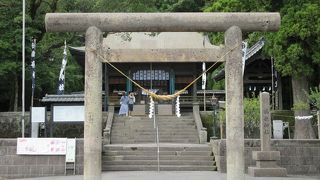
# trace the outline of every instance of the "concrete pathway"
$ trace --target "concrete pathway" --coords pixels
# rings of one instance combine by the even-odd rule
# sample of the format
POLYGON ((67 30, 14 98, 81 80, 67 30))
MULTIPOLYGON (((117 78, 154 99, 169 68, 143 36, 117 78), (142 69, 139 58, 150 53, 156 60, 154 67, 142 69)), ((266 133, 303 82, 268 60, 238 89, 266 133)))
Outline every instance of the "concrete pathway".
MULTIPOLYGON (((128 171, 124 172, 104 172, 102 175, 102 180, 151 180, 149 179, 156 180, 226 180, 226 174, 222 173, 205 171, 177 171, 173 172, 167 171, 162 172, 142 171, 128 171)), ((250 176, 246 176, 245 180, 292 180, 320 180, 320 176, 290 176, 283 178, 268 178, 264 177, 256 178, 250 176)), ((37 178, 33 178, 19 179, 22 180, 82 180, 84 176, 59 176, 49 177, 37 178)))

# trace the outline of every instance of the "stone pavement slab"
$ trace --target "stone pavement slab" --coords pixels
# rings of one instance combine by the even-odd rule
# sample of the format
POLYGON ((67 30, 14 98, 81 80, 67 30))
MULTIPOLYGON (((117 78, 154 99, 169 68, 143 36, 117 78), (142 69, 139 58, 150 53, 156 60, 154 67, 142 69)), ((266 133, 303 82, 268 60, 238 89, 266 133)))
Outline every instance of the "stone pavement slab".
MULTIPOLYGON (((106 172, 102 173, 102 180, 151 180, 149 179, 156 180, 226 180, 226 174, 217 172, 205 171, 170 171, 172 172, 166 171, 161 172, 139 171, 125 171, 121 172, 106 172)), ((277 177, 253 177, 246 175, 245 180, 320 180, 320 176, 297 176, 277 177)), ((56 176, 50 177, 34 178, 18 179, 21 180, 82 180, 83 176, 78 175, 76 176, 56 176)))

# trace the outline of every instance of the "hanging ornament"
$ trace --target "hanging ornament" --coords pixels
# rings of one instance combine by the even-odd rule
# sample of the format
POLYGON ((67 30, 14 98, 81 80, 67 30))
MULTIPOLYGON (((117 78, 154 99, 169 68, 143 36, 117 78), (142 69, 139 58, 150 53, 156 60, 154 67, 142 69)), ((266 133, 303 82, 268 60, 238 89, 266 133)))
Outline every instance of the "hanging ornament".
POLYGON ((154 113, 154 102, 152 97, 150 96, 149 112, 149 118, 151 119, 153 117, 154 113))
POLYGON ((180 101, 179 100, 180 96, 177 96, 176 101, 176 109, 175 107, 176 111, 176 115, 179 119, 181 117, 180 108, 180 101))

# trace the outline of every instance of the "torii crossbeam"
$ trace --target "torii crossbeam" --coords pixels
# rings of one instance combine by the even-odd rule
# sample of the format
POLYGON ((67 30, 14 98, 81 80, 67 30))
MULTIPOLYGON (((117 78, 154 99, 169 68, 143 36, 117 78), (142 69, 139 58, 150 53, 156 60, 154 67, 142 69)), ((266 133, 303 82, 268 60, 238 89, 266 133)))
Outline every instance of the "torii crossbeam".
POLYGON ((278 31, 280 24, 280 13, 47 13, 45 20, 46 28, 48 32, 86 32, 85 78, 85 114, 84 137, 84 180, 101 180, 101 158, 102 146, 101 142, 102 126, 102 99, 101 95, 102 85, 102 71, 101 60, 97 57, 101 52, 107 60, 113 62, 125 62, 130 61, 130 57, 134 57, 134 62, 151 62, 155 60, 161 62, 171 62, 175 61, 179 62, 206 61, 216 61, 226 52, 232 50, 223 58, 226 62, 225 70, 226 74, 226 112, 227 180, 244 180, 244 144, 243 109, 243 88, 241 52, 242 31, 248 32, 259 31, 278 31), (138 51, 126 50, 112 50, 103 52, 102 37, 102 31, 107 32, 225 32, 225 42, 224 47, 217 49, 181 49, 150 50, 143 53, 138 51))

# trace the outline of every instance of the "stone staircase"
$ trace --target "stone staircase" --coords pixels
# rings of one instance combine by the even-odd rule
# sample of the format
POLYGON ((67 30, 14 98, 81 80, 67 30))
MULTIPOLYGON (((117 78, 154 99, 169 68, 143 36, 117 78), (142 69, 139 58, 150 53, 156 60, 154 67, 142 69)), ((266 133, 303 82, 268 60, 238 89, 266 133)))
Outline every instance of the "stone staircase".
MULTIPOLYGON (((157 150, 157 144, 128 144, 124 145, 118 144, 113 144, 109 145, 104 145, 104 153, 102 157, 102 171, 158 171, 157 150)), ((165 144, 160 144, 159 163, 160 171, 212 171, 216 170, 215 162, 214 157, 209 146, 205 144, 165 144)))
MULTIPOLYGON (((141 116, 127 117, 123 117, 115 116, 113 122, 111 134, 111 144, 126 144, 149 143, 155 143, 156 136, 156 132, 154 128, 153 119, 149 119, 148 117, 141 116)), ((159 143, 191 143, 198 144, 199 140, 198 135, 193 117, 191 116, 184 116, 180 118, 173 116, 157 116, 157 118, 159 129, 159 143)))
MULTIPOLYGON (((156 136, 156 132, 154 128, 153 119, 144 116, 124 117, 114 116, 112 127, 110 144, 104 144, 102 158, 102 171, 157 171, 158 169, 156 136)), ((172 116, 157 116, 159 131, 159 166, 161 171, 211 171, 216 170, 214 158, 211 148, 208 144, 199 144, 199 138, 194 119, 192 115, 186 115, 179 118, 172 116)))

